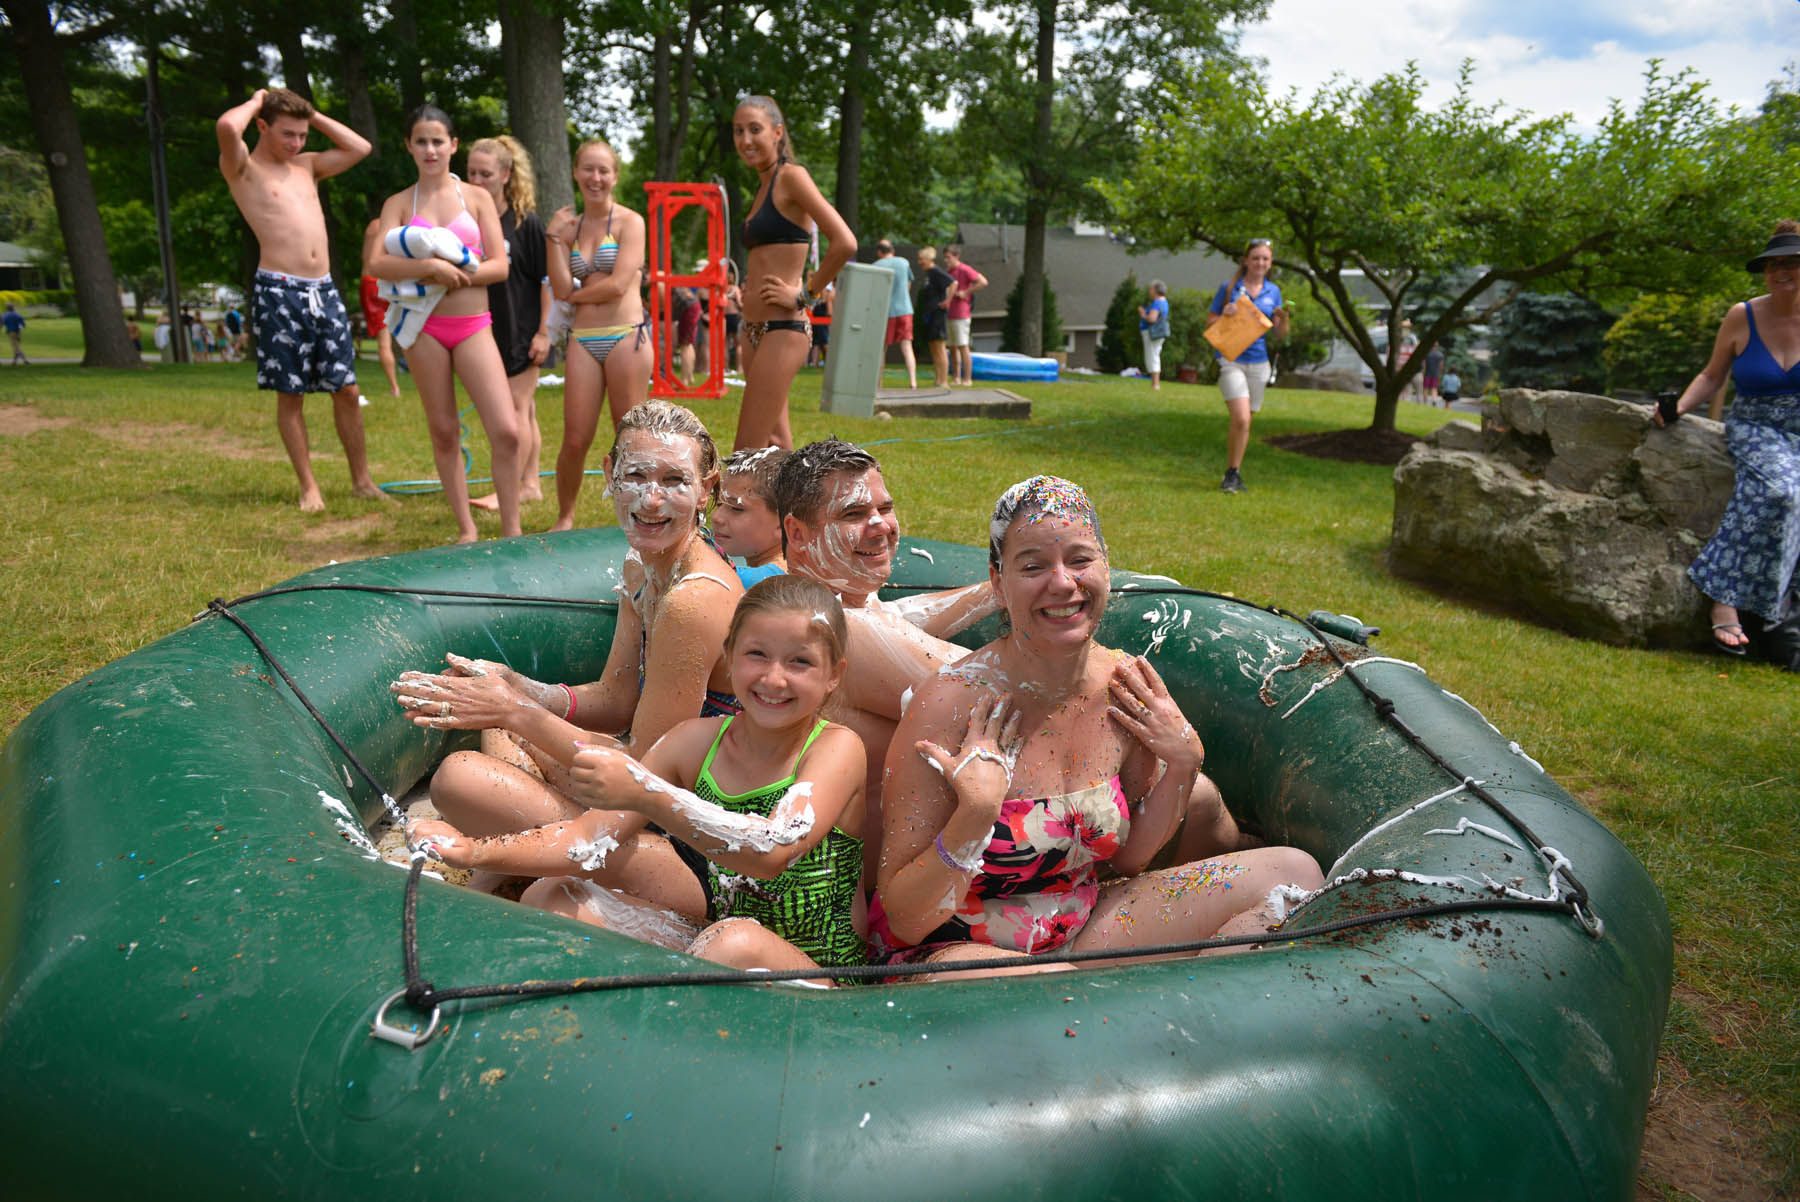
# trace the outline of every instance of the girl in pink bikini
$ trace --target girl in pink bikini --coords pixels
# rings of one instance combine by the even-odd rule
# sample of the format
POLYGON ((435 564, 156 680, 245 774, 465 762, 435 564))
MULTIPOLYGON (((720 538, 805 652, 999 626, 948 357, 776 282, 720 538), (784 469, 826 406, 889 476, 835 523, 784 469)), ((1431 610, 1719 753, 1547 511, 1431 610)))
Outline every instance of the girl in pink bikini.
POLYGON ((1268 899, 1279 885, 1315 890, 1323 881, 1313 858, 1294 848, 1262 847, 1149 873, 1142 871, 1176 832, 1202 769, 1201 742, 1147 660, 1103 647, 1093 640, 1109 595, 1109 564, 1096 513, 1083 490, 1057 477, 1039 476, 1016 485, 1000 498, 990 528, 990 579, 1010 618, 1010 631, 921 686, 889 745, 883 803, 883 847, 869 930, 878 952, 895 961, 1024 957, 1056 950, 1140 946, 1267 930, 1274 920, 1268 899), (1101 884, 1101 864, 1123 879, 1101 884))
POLYGON ((437 472, 458 527, 458 542, 473 542, 480 536, 471 513, 461 449, 454 380, 460 379, 480 418, 490 443, 492 475, 505 537, 520 534, 520 434, 501 356, 492 335, 487 286, 506 280, 508 262, 500 220, 492 198, 483 188, 463 184, 449 170, 457 145, 450 119, 443 111, 427 103, 408 119, 406 145, 418 168, 418 183, 386 200, 379 221, 384 232, 406 225, 448 228, 480 262, 470 271, 437 257, 407 258, 378 246, 366 269, 377 278, 439 284, 447 289, 428 314, 407 358, 425 410, 437 472))

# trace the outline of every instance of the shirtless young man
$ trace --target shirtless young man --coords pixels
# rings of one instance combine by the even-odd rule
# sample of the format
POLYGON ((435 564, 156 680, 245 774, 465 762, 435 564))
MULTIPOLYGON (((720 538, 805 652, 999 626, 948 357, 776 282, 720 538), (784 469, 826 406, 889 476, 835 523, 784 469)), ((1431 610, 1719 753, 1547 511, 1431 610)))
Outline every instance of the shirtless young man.
POLYGON ((253 308, 257 338, 258 388, 278 392, 277 429, 301 485, 300 510, 322 512, 325 504, 311 467, 302 395, 308 392, 331 392, 337 433, 345 449, 355 495, 375 499, 383 496, 369 474, 354 366, 354 345, 345 308, 329 274, 328 243, 316 182, 347 170, 370 153, 370 143, 346 126, 314 110, 310 103, 290 90, 260 89, 248 100, 224 113, 216 123, 221 172, 241 213, 260 243, 253 308), (332 141, 332 148, 321 153, 304 150, 310 129, 316 128, 332 141), (254 150, 247 148, 245 134, 253 119, 260 137, 254 150))
MULTIPOLYGON (((879 814, 882 770, 890 741, 912 692, 940 670, 963 661, 971 651, 945 640, 999 608, 989 582, 885 602, 875 596, 892 571, 900 531, 894 507, 875 458, 859 447, 834 439, 810 444, 791 453, 783 463, 774 486, 791 573, 810 576, 830 586, 842 601, 849 635, 847 671, 839 690, 836 720, 858 732, 866 746, 871 770, 866 795, 873 814, 879 814)), ((1178 842, 1177 863, 1256 845, 1243 839, 1213 782, 1202 773, 1191 793, 1178 842)), ((864 849, 872 858, 878 840, 870 839, 864 849)), ((968 664, 969 672, 983 673, 987 665, 968 664)))

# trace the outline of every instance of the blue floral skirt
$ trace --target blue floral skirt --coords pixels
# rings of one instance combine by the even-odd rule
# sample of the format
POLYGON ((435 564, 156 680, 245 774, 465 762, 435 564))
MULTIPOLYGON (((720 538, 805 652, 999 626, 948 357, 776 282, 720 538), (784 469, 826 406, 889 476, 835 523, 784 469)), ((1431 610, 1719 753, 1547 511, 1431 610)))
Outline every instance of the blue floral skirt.
POLYGON ((1736 465, 1735 486, 1718 530, 1687 571, 1695 584, 1709 599, 1773 620, 1782 618, 1783 599, 1788 596, 1800 557, 1800 394, 1737 398, 1725 422, 1727 445, 1736 465))

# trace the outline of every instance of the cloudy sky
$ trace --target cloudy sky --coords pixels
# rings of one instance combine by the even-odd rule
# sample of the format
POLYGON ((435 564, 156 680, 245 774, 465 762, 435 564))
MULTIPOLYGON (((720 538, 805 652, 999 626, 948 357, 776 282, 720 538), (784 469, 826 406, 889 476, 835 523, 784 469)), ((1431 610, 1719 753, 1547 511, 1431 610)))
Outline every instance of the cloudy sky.
POLYGON ((1335 72, 1365 82, 1415 59, 1431 87, 1427 102, 1448 98, 1463 59, 1475 60, 1475 97, 1541 115, 1568 112, 1590 129, 1614 97, 1634 102, 1641 94, 1646 60, 1660 57, 1670 69, 1693 67, 1719 102, 1753 109, 1789 63, 1800 61, 1800 0, 1425 0, 1272 0, 1268 20, 1246 30, 1242 50, 1268 61, 1268 85, 1279 93, 1295 87, 1306 97, 1335 72))

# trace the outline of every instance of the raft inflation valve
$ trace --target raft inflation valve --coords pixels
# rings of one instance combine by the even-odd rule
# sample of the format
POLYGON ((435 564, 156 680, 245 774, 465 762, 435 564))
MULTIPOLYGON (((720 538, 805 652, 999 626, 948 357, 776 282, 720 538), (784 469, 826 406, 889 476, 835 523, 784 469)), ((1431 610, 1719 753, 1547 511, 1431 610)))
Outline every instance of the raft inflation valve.
POLYGON ((1370 640, 1380 634, 1380 627, 1360 623, 1359 619, 1343 614, 1335 614, 1322 610, 1315 610, 1308 614, 1306 621, 1312 625, 1331 634, 1366 647, 1370 640))
POLYGON ((403 987, 390 994, 379 1006, 371 1024, 371 1035, 411 1051, 416 1050, 428 1043, 440 1031, 441 1008, 433 1004, 428 1021, 422 1026, 403 1028, 390 1021, 387 1016, 388 1009, 396 1002, 405 998, 407 990, 403 987))

